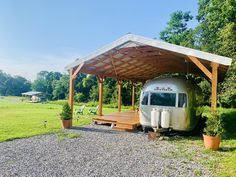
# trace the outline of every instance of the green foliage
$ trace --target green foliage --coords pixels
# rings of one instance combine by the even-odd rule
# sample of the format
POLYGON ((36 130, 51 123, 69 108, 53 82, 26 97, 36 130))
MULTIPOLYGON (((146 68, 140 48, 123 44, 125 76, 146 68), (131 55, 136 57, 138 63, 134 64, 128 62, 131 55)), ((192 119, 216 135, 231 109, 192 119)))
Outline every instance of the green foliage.
POLYGON ((103 95, 103 101, 105 104, 109 104, 113 102, 113 98, 116 97, 118 91, 117 86, 117 81, 113 80, 115 79, 108 78, 107 79, 106 78, 104 82, 103 95))
POLYGON ((63 120, 68 120, 72 119, 72 112, 70 107, 67 101, 63 106, 62 111, 60 114, 60 118, 63 120))
POLYGON ((221 114, 217 111, 213 111, 205 110, 202 115, 202 116, 207 118, 206 121, 206 127, 204 129, 204 133, 205 131, 206 135, 211 136, 221 136, 223 134, 224 130, 223 126, 223 122, 221 114))
MULTIPOLYGON (((62 74, 58 72, 52 72, 44 71, 40 71, 37 75, 37 77, 32 84, 32 88, 33 90, 42 92, 46 94, 47 99, 51 100, 53 97, 53 86, 55 86, 54 83, 59 80, 62 76, 62 74)), ((55 98, 55 95, 54 96, 55 98)))
POLYGON ((229 107, 236 108, 236 74, 236 57, 235 57, 232 63, 232 64, 229 68, 227 72, 226 77, 224 81, 220 86, 221 90, 220 89, 220 94, 219 96, 221 104, 225 107, 229 107))
POLYGON ((53 97, 53 99, 63 99, 67 98, 69 91, 69 76, 65 74, 61 76, 59 80, 54 80, 52 84, 53 92, 52 91, 53 97))
POLYGON ((236 85, 235 81, 236 77, 236 27, 236 0, 227 0, 223 1, 219 0, 199 0, 199 6, 198 19, 200 23, 197 29, 199 32, 199 38, 201 49, 210 52, 233 58, 233 62, 228 71, 225 79, 220 87, 220 92, 219 96, 222 106, 229 107, 236 107, 236 85))
MULTIPOLYGON (((232 64, 227 72, 226 76, 224 80, 219 87, 220 91, 218 94, 219 99, 222 106, 236 108, 236 60, 236 16, 236 0, 198 0, 198 12, 197 19, 199 24, 193 29, 188 28, 187 23, 193 18, 189 12, 184 12, 178 11, 171 14, 171 18, 166 27, 160 34, 160 38, 168 42, 201 50, 233 58, 232 64)), ((204 81, 198 85, 203 89, 205 103, 209 102, 209 84, 205 81, 204 81)))
POLYGON ((87 101, 87 100, 84 94, 82 93, 76 93, 74 96, 74 101, 80 103, 80 102, 84 102, 87 101))
POLYGON ((201 89, 203 94, 204 104, 206 105, 210 105, 211 90, 211 86, 210 82, 209 82, 206 80, 202 80, 201 83, 200 81, 198 85, 201 89))
POLYGON ((225 109, 221 110, 222 114, 221 112, 221 118, 223 121, 223 126, 225 131, 224 134, 225 138, 232 139, 236 139, 236 130, 235 132, 236 128, 236 109, 225 109))
POLYGON ((98 87, 99 86, 96 85, 92 86, 92 87, 89 93, 90 97, 92 101, 98 101, 98 96, 99 98, 98 93, 99 95, 98 91, 98 87))
POLYGON ((187 22, 189 22, 194 17, 188 12, 177 11, 173 13, 172 12, 170 21, 167 23, 167 27, 161 32, 160 33, 160 38, 163 40, 173 44, 182 45, 190 47, 194 45, 193 44, 194 41, 192 40, 193 36, 193 30, 188 28, 187 26, 187 22))
POLYGON ((0 70, 0 95, 7 96, 9 95, 14 96, 20 96, 21 94, 21 93, 29 91, 31 87, 31 83, 27 80, 24 78, 20 76, 16 76, 12 77, 12 76, 5 73, 0 70))

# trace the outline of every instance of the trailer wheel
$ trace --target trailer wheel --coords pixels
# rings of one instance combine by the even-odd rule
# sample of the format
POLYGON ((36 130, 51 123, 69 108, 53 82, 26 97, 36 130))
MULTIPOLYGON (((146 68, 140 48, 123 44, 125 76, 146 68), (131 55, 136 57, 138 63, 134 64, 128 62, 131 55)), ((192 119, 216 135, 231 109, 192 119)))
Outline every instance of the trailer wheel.
POLYGON ((144 126, 142 126, 143 133, 148 133, 148 127, 144 126))

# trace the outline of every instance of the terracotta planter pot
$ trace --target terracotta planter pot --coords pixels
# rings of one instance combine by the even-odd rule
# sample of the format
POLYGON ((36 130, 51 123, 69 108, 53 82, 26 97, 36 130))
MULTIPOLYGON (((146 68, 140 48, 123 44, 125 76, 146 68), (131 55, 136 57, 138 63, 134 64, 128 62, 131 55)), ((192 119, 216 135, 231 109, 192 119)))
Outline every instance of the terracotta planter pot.
POLYGON ((72 120, 71 119, 69 120, 61 120, 62 124, 62 128, 66 129, 71 128, 72 124, 72 120))
POLYGON ((219 148, 220 143, 221 139, 219 136, 214 136, 216 137, 205 135, 203 133, 204 145, 206 149, 218 150, 219 148))
POLYGON ((70 129, 72 126, 72 119, 70 119, 70 129))

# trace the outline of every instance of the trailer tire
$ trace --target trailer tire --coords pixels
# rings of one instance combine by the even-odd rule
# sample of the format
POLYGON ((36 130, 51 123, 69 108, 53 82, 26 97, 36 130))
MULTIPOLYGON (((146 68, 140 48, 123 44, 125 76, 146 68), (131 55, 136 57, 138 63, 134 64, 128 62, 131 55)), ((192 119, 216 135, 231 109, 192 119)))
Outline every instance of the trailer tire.
POLYGON ((142 126, 143 133, 148 133, 149 129, 148 127, 144 126, 142 126))

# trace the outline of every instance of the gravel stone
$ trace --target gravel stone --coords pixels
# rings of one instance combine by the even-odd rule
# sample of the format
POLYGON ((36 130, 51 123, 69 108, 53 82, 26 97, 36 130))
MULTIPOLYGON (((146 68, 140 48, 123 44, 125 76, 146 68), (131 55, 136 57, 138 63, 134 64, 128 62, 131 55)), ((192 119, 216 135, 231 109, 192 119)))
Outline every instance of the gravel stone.
MULTIPOLYGON (((140 132, 136 133, 113 131, 108 126, 94 125, 80 127, 65 131, 68 132, 78 133, 82 135, 77 138, 60 140, 55 134, 38 136, 24 139, 20 139, 7 142, 0 143, 0 176, 30 176, 34 177, 61 176, 80 176, 84 177, 89 176, 100 177, 141 176, 160 176, 164 177, 171 176, 196 176, 196 173, 201 176, 211 176, 212 172, 196 160, 191 160, 183 156, 175 155, 173 152, 179 152, 174 142, 164 140, 160 141, 148 141, 147 135, 140 132)), ((197 147, 188 146, 189 153, 198 151, 197 147)), ((197 153, 196 158, 201 158, 197 153)))

